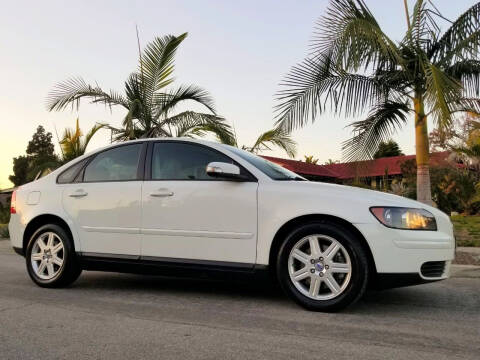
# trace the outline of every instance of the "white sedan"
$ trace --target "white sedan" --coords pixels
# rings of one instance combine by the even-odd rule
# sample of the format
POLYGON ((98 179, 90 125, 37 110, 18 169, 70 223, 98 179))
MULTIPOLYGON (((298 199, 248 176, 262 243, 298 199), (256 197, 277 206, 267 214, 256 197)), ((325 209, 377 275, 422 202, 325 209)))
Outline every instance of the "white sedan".
POLYGON ((310 310, 331 311, 339 310, 360 298, 369 284, 391 287, 447 279, 456 244, 449 216, 436 209, 408 199, 380 192, 338 185, 308 181, 294 173, 243 150, 221 144, 189 139, 144 139, 112 145, 76 159, 43 178, 20 187, 13 193, 9 228, 12 245, 16 252, 25 256, 28 274, 35 283, 43 287, 65 287, 77 279, 82 270, 97 270, 181 275, 201 272, 222 273, 242 272, 251 274, 267 269, 292 299, 310 310))

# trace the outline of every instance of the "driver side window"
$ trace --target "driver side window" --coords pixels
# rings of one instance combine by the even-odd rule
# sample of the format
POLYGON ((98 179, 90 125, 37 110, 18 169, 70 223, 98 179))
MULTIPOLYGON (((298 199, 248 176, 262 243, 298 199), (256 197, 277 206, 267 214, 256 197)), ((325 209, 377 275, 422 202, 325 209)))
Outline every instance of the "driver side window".
POLYGON ((232 159, 218 152, 199 145, 173 142, 162 142, 154 144, 152 159, 152 180, 218 180, 211 177, 206 173, 206 166, 211 162, 218 162, 233 163, 232 159))

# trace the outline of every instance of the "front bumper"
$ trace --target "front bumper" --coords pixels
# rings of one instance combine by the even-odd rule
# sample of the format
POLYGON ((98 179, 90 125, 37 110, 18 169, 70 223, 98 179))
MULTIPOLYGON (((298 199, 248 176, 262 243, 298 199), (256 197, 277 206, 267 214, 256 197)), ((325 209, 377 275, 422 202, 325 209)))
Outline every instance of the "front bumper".
POLYGON ((427 279, 423 278, 417 273, 378 273, 370 284, 370 287, 374 289, 381 290, 409 286, 417 285, 439 281, 444 279, 443 278, 431 279, 427 279))
POLYGON ((368 224, 355 224, 368 242, 374 258, 377 274, 396 274, 400 277, 405 274, 410 274, 405 277, 410 278, 418 277, 421 281, 432 281, 444 279, 449 277, 451 261, 454 259, 455 251, 455 242, 452 229, 447 227, 439 228, 439 231, 400 230, 387 228, 379 223, 370 223, 368 224), (422 271, 422 265, 434 262, 444 262, 444 270, 433 274, 426 271, 422 271))

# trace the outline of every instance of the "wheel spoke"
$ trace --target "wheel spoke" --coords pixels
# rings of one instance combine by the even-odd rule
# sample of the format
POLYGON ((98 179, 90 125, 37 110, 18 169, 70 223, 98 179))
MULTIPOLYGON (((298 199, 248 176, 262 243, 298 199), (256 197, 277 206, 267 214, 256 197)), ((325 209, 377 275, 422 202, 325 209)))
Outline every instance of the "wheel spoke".
POLYGON ((313 236, 309 238, 309 242, 311 254, 314 257, 316 257, 320 256, 321 252, 318 240, 318 238, 313 236))
POLYGON ((305 253, 302 251, 298 249, 295 249, 293 252, 292 256, 296 259, 305 264, 309 264, 309 256, 305 253))
POLYGON ((44 272, 47 264, 45 260, 42 260, 39 266, 38 267, 38 274, 43 275, 44 272))
POLYGON ((330 246, 327 248, 323 254, 327 259, 329 259, 333 258, 340 248, 340 247, 337 242, 332 242, 330 246))
POLYGON ((48 237, 47 246, 48 248, 52 248, 54 239, 54 235, 53 233, 49 233, 48 237))
POLYGON ((300 281, 310 276, 310 272, 307 265, 301 269, 293 273, 293 277, 295 281, 300 281))
POLYGON ((333 262, 330 267, 330 271, 333 273, 349 273, 350 271, 350 269, 349 264, 345 263, 341 263, 333 262))
POLYGON ((53 277, 53 276, 55 272, 54 273, 54 268, 52 263, 48 263, 47 266, 47 272, 49 277, 53 277))
POLYGON ((328 286, 333 294, 337 294, 340 290, 340 287, 334 277, 330 274, 329 273, 325 279, 325 282, 327 286, 328 286))
POLYGON ((43 259, 43 255, 40 253, 34 253, 36 254, 31 254, 31 259, 35 261, 42 261, 43 259))
POLYGON ((40 237, 39 239, 38 237, 37 244, 39 248, 39 249, 43 251, 44 250, 46 246, 44 242, 42 237, 40 237))
POLYGON ((53 247, 51 252, 53 253, 51 254, 55 254, 57 253, 61 250, 63 249, 63 245, 62 242, 59 242, 58 244, 53 247))
POLYGON ((318 295, 320 287, 321 282, 320 278, 315 275, 314 275, 310 277, 312 278, 311 279, 309 291, 310 296, 315 297, 318 295))
POLYGON ((60 258, 56 256, 53 256, 52 259, 53 263, 54 263, 59 266, 62 266, 63 264, 63 260, 60 258))

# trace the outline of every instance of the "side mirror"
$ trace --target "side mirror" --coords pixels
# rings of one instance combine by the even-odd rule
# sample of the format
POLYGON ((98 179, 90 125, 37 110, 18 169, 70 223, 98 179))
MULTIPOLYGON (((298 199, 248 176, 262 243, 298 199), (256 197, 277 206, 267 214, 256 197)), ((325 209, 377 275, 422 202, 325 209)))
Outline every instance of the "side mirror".
POLYGON ((206 173, 211 177, 228 179, 237 180, 241 180, 239 181, 246 180, 244 176, 240 174, 240 168, 233 164, 221 162, 212 162, 207 165, 206 169, 206 173))

